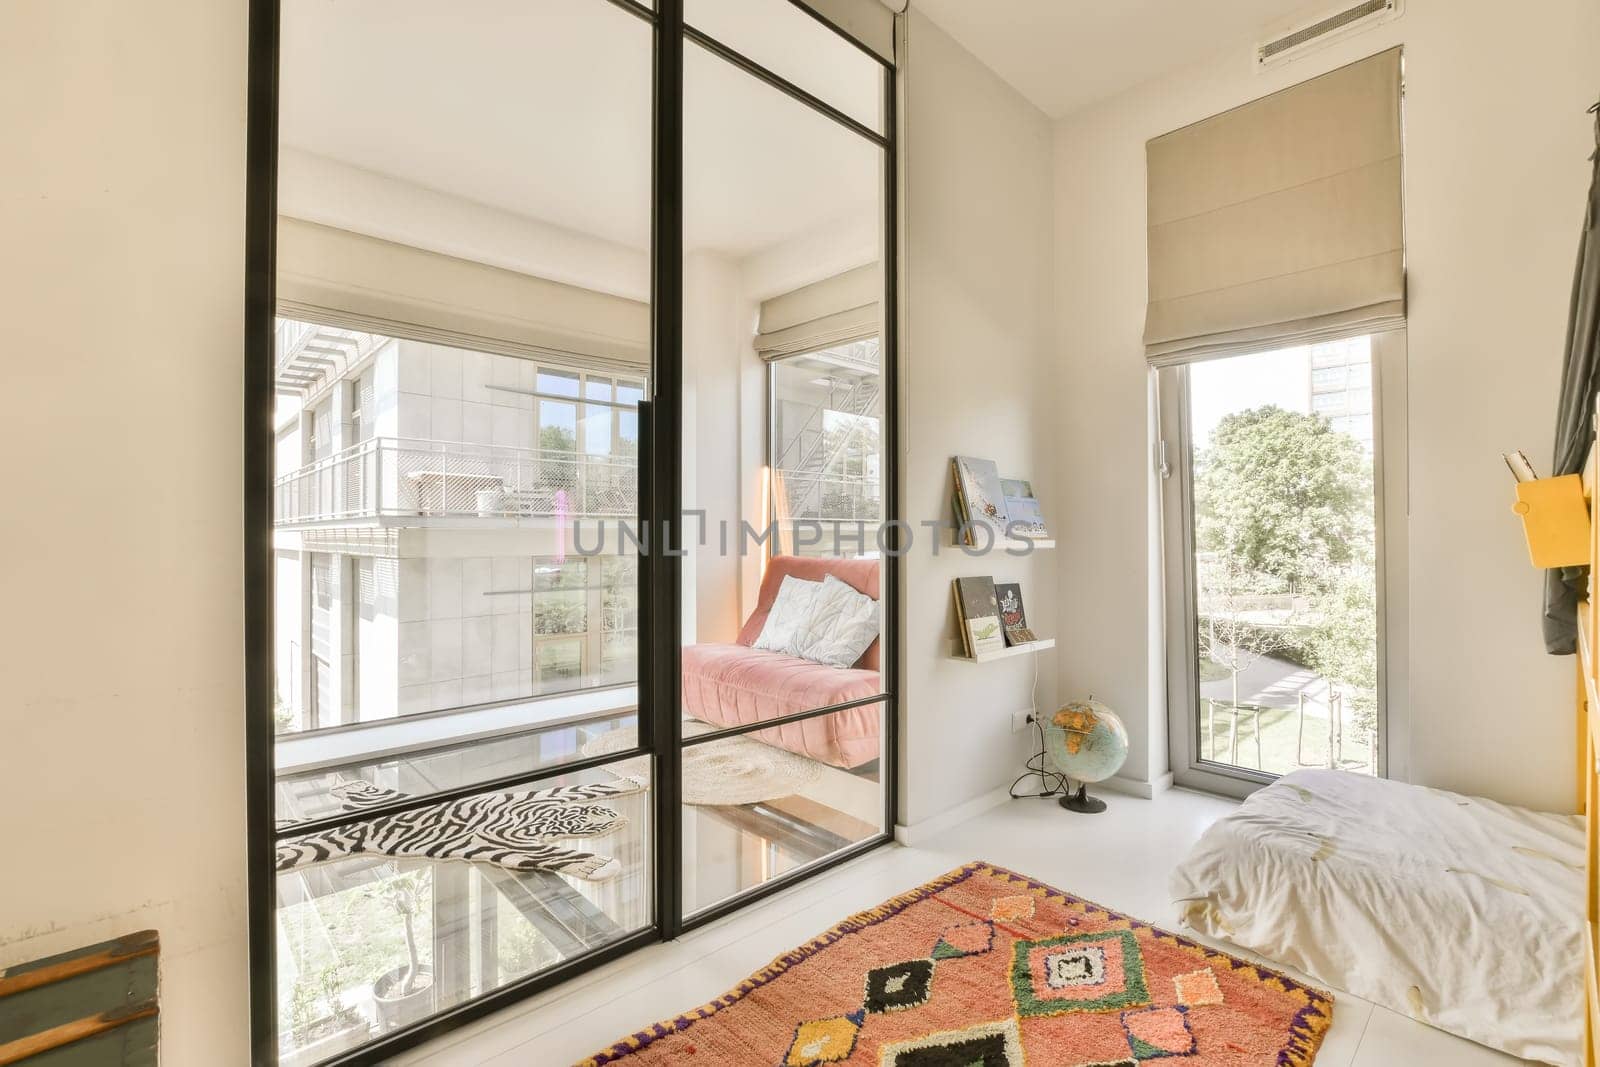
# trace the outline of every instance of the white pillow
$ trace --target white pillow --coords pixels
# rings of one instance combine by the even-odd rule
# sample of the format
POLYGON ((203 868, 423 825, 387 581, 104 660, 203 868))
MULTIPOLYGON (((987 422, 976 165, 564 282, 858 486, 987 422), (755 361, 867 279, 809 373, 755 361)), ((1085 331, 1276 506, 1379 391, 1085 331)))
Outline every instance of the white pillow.
POLYGON ((879 623, 877 602, 834 576, 827 575, 811 602, 809 614, 794 635, 792 655, 840 668, 852 667, 878 636, 879 623))
POLYGON ((812 604, 823 584, 786 575, 772 604, 762 630, 751 646, 756 649, 767 650, 790 655, 799 655, 794 650, 796 633, 809 616, 812 604))

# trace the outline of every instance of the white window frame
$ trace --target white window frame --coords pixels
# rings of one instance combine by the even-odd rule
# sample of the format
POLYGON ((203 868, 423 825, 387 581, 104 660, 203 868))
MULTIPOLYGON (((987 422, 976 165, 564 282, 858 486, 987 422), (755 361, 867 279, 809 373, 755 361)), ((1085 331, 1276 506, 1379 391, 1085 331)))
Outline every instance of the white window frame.
POLYGON ((624 403, 616 399, 619 391, 624 388, 637 389, 644 397, 648 383, 645 375, 633 376, 610 370, 587 370, 571 365, 534 361, 535 375, 547 373, 578 376, 578 396, 568 397, 538 392, 533 397, 533 440, 529 447, 542 449, 543 403, 571 403, 575 410, 575 456, 589 456, 587 416, 592 408, 612 411, 610 421, 610 452, 591 454, 597 458, 616 458, 622 455, 623 436, 621 414, 637 410, 637 406, 624 403), (608 383, 613 398, 607 401, 588 397, 588 387, 591 379, 608 383))
MULTIPOLYGON (((1168 748, 1175 785, 1241 799, 1277 779, 1275 774, 1202 760, 1198 751, 1198 680, 1193 528, 1192 444, 1189 424, 1188 367, 1181 364, 1154 371, 1159 417, 1155 452, 1160 489, 1164 647, 1168 748)), ((1377 593, 1379 776, 1404 781, 1409 778, 1408 521, 1409 514, 1406 333, 1403 329, 1372 334, 1374 490, 1377 593)), ((1237 352, 1241 355, 1275 350, 1279 345, 1237 352)))

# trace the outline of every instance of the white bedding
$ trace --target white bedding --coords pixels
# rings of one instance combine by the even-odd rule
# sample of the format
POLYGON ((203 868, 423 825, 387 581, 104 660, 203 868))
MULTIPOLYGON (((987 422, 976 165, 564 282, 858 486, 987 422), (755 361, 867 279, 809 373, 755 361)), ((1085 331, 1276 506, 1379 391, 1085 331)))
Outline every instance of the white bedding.
POLYGON ((1564 1066, 1582 1063, 1583 819, 1533 812, 1477 798, 1340 772, 1297 771, 1253 795, 1239 810, 1210 827, 1172 877, 1172 893, 1187 926, 1297 969, 1333 987, 1512 1055, 1564 1066))

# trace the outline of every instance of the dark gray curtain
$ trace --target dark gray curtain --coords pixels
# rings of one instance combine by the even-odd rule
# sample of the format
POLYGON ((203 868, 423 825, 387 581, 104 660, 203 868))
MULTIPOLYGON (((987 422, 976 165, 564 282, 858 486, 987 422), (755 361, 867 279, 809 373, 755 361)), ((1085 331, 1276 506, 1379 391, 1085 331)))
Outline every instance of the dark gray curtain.
MULTIPOLYGON (((1594 434, 1593 421, 1597 388, 1600 384, 1600 231, 1600 103, 1590 109, 1595 115, 1596 152, 1590 158, 1594 170, 1582 233, 1572 295, 1559 405, 1553 475, 1582 473, 1594 434)), ((1547 651, 1552 654, 1573 654, 1576 650, 1576 605, 1585 589, 1587 567, 1547 570, 1544 594, 1543 630, 1547 651)))

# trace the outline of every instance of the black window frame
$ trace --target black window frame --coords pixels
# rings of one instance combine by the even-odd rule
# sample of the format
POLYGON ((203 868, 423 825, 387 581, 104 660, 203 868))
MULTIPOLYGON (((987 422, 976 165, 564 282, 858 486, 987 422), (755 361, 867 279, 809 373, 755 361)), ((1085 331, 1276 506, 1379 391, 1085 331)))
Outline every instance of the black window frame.
MULTIPOLYGON (((786 0, 879 64, 883 70, 883 133, 873 130, 683 20, 684 0, 594 0, 613 5, 649 23, 653 30, 651 371, 639 414, 640 511, 653 550, 639 555, 639 745, 635 748, 293 826, 295 835, 495 789, 514 788, 636 755, 654 757, 654 924, 324 1061, 342 1066, 376 1063, 657 942, 669 940, 893 841, 899 797, 902 547, 897 461, 899 444, 898 195, 897 68, 799 0, 786 0), (879 764, 885 815, 881 833, 687 916, 683 915, 680 759, 682 728, 679 631, 681 524, 666 519, 681 513, 683 250, 683 53, 690 41, 872 142, 884 152, 882 208, 884 288, 881 323, 883 412, 882 599, 885 628, 880 695, 762 723, 764 727, 873 703, 882 707, 884 748, 879 764)), ((248 907, 251 1063, 277 1063, 276 916, 275 844, 289 830, 275 827, 273 668, 273 527, 278 109, 280 0, 250 0, 248 46, 244 330, 244 598, 248 907)), ((748 731, 735 728, 693 738, 691 745, 748 731)))

